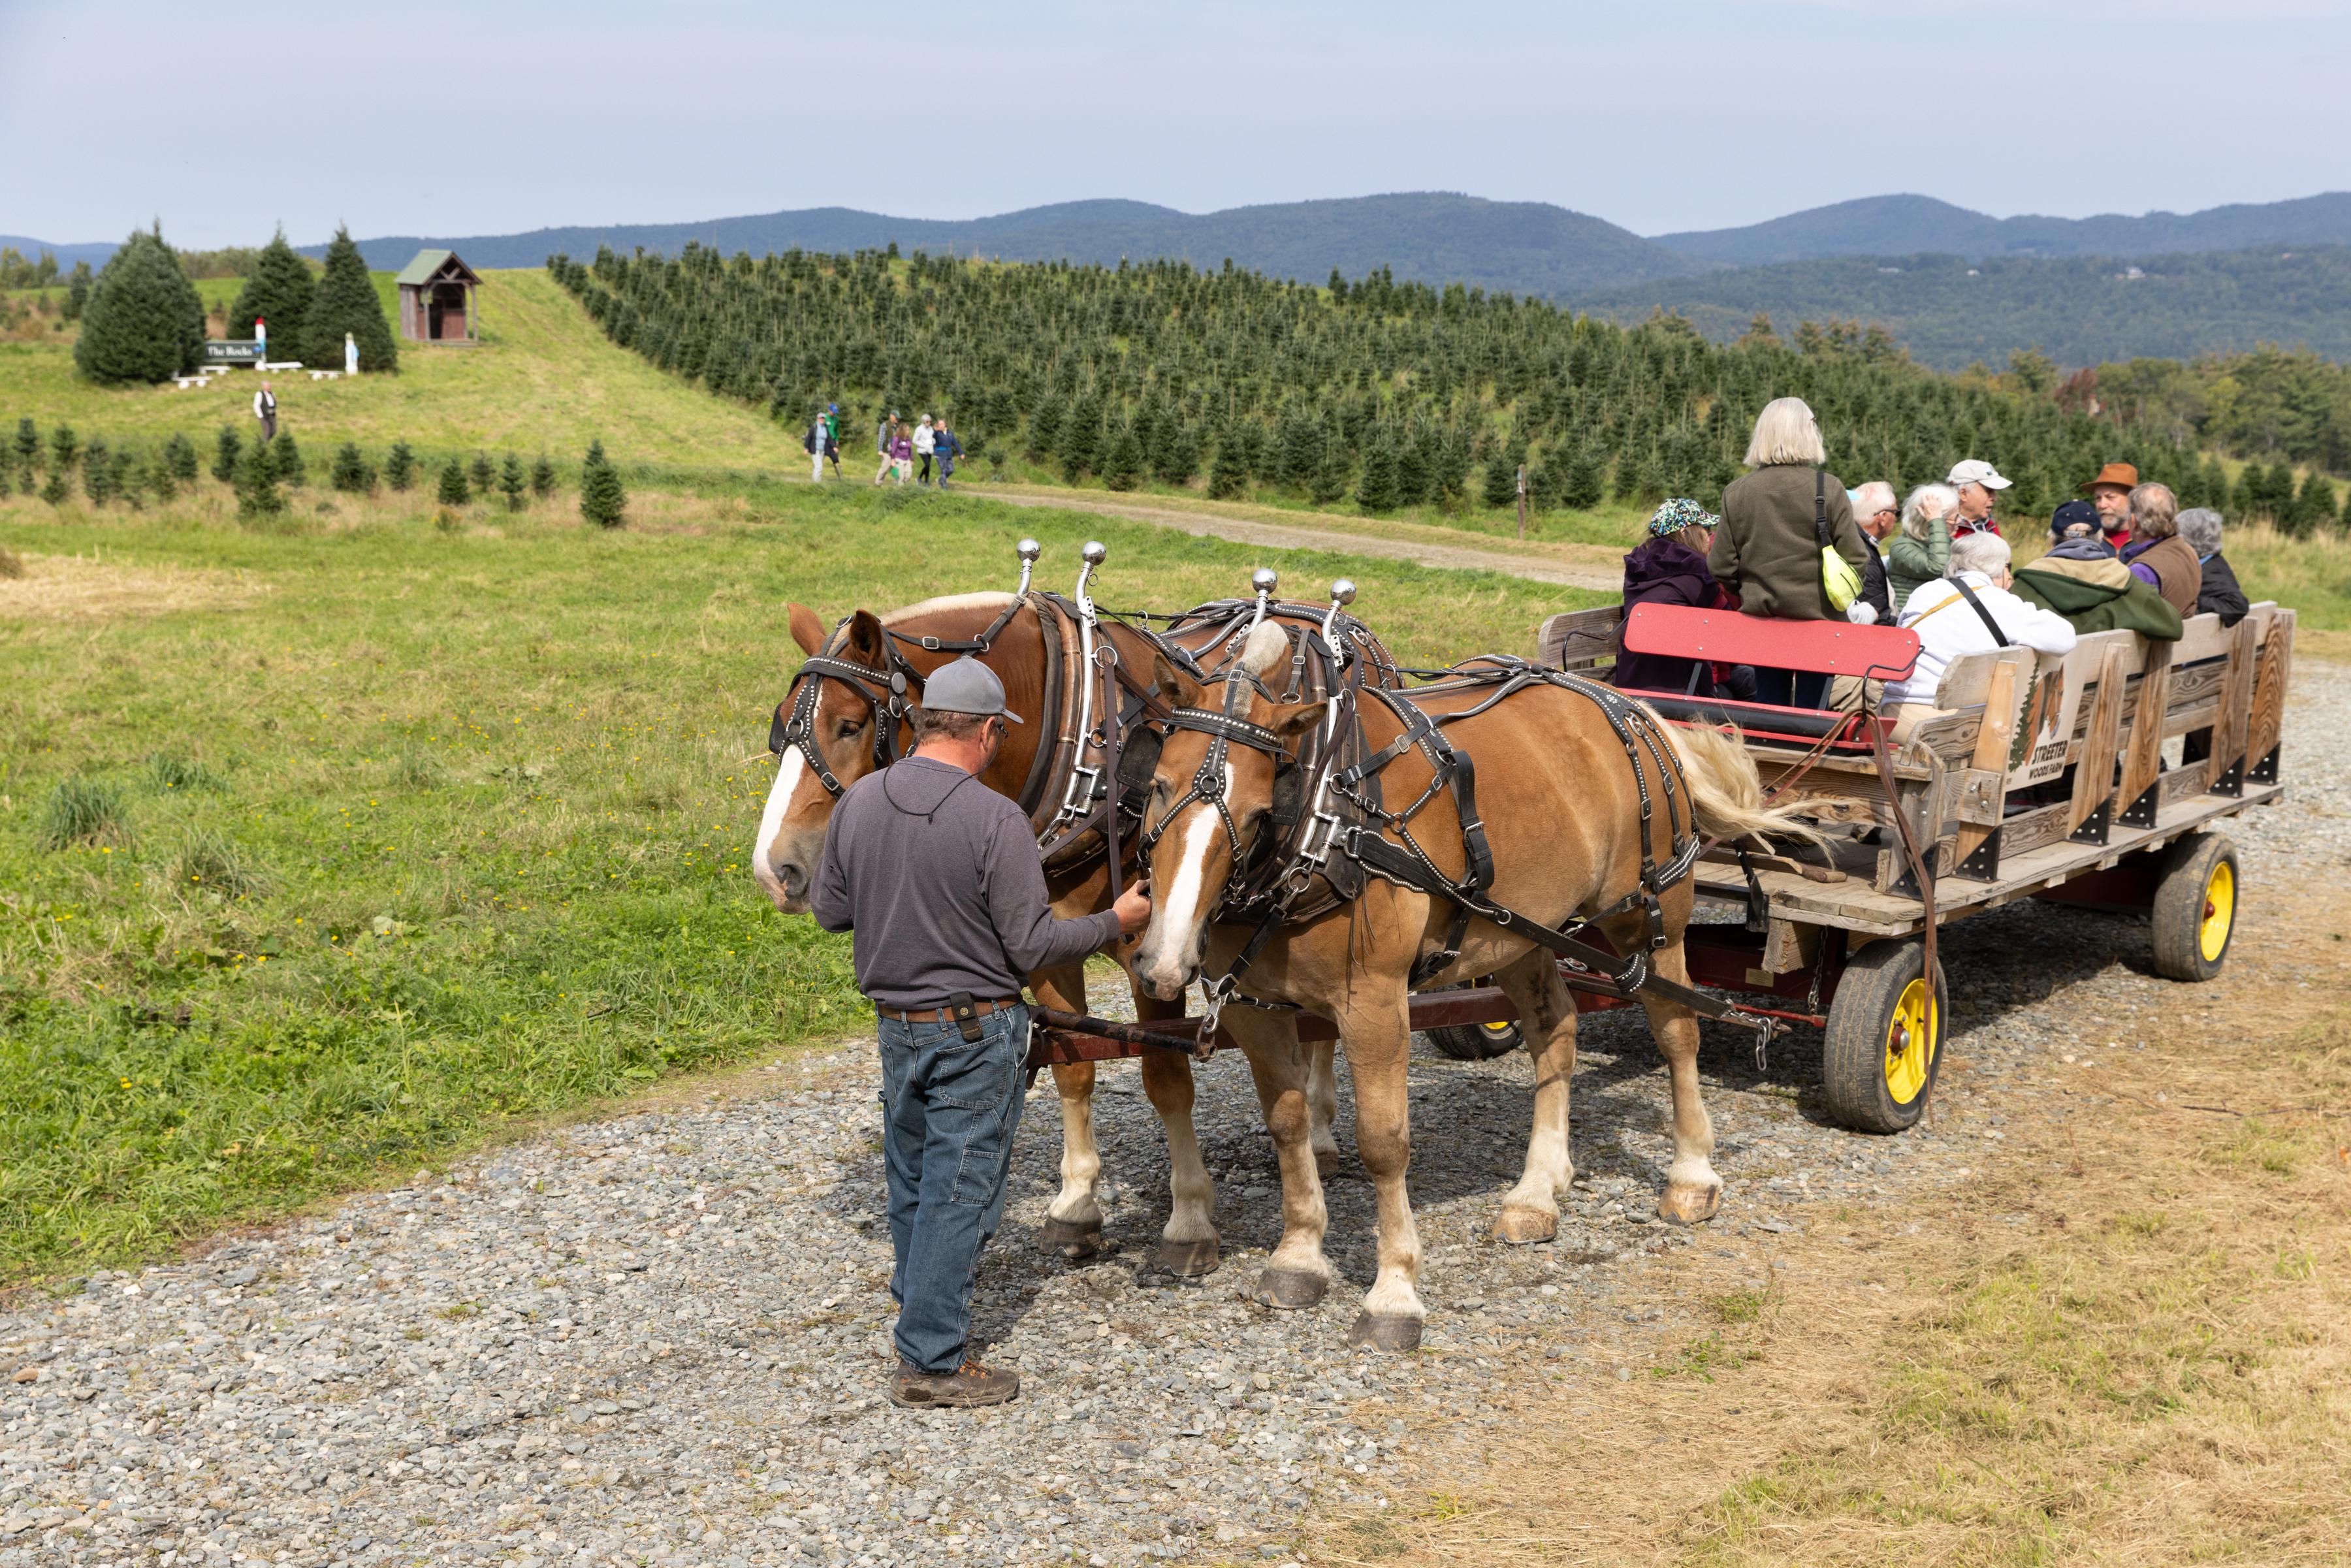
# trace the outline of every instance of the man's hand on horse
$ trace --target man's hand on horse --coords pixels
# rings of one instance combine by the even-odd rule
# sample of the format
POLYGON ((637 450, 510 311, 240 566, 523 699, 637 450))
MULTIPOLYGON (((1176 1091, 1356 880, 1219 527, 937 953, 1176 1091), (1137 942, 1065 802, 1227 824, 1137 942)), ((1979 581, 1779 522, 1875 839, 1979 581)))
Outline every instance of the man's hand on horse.
POLYGON ((1136 936, 1145 928, 1149 922, 1151 906, 1147 880, 1137 880, 1117 897, 1113 907, 1118 918, 1122 936, 1129 937, 1136 936))

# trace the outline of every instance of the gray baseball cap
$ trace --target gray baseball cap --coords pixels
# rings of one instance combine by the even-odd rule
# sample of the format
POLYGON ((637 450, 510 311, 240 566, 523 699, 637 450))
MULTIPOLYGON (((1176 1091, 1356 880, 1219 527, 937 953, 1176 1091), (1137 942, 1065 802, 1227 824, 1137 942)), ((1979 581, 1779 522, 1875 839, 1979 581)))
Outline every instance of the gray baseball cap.
POLYGON ((1013 724, 1026 722, 1007 707, 1003 685, 994 671, 967 654, 951 662, 930 675, 925 682, 922 706, 931 710, 1003 717, 1013 724))

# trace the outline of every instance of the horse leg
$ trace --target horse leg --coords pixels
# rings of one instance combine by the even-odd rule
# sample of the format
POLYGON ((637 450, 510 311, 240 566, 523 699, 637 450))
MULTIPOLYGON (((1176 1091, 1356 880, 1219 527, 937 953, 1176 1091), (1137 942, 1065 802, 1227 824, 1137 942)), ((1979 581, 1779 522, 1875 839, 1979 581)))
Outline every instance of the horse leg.
MULTIPOLYGON (((1710 1219, 1719 1208, 1723 1183, 1709 1163, 1715 1137, 1701 1097, 1698 1069, 1700 1033, 1696 1015, 1687 1007, 1645 994, 1642 998, 1651 1030, 1668 1066, 1671 1098, 1671 1129, 1676 1152, 1656 1211, 1663 1219, 1690 1225, 1710 1219)), ((1678 940, 1653 956, 1653 967, 1661 977, 1685 986, 1689 984, 1684 946, 1678 940)))
MULTIPOLYGON (((1061 1185, 1038 1236, 1040 1245, 1073 1260, 1090 1258, 1101 1249, 1103 1218, 1097 1194, 1102 1165, 1092 1125, 1092 1100, 1096 1072, 1092 1062, 1056 1063, 1051 1070, 1061 1109, 1063 1148, 1061 1165, 1061 1185)), ((1040 1004, 1076 1013, 1085 1012, 1085 991, 1082 965, 1074 965, 1031 976, 1031 988, 1040 1004)))
POLYGON ((1348 1343, 1405 1352, 1418 1347, 1426 1312, 1416 1290, 1422 1258, 1405 1176, 1410 1155, 1407 1069, 1409 1040, 1408 998, 1399 983, 1389 996, 1350 1002, 1337 1021, 1347 1045, 1355 1099, 1358 1156, 1376 1192, 1378 1217, 1378 1273, 1348 1336, 1348 1343))
MULTIPOLYGON (((1150 1050, 1140 1058, 1144 1091, 1163 1124, 1168 1149, 1171 1211, 1151 1266, 1161 1271, 1188 1278, 1212 1273, 1220 1260, 1220 1239, 1215 1224, 1215 1187, 1202 1159, 1193 1119, 1195 1083, 1190 1060, 1173 1051, 1150 1050)), ((1146 1023, 1155 1017, 1181 1017, 1182 1003, 1163 1003, 1138 996, 1138 1016, 1146 1023)))
POLYGON ((1578 1017, 1573 1002, 1550 954, 1538 947, 1499 973, 1496 978, 1518 1009, 1523 1037, 1534 1068, 1535 1086, 1532 1129, 1520 1180, 1506 1197, 1493 1228, 1499 1240, 1521 1244, 1551 1240, 1558 1233, 1558 1198, 1568 1191, 1573 1170, 1570 1137, 1570 1093, 1577 1041, 1578 1017))
POLYGON ((1249 1294, 1262 1305, 1285 1309, 1313 1307, 1327 1291, 1332 1270, 1322 1249, 1328 1217, 1311 1148, 1304 1056, 1289 1019, 1238 1007, 1224 1013, 1224 1027, 1240 1043, 1248 1058, 1266 1124, 1275 1144, 1282 1183, 1283 1234, 1249 1294))
POLYGON ((1306 1092, 1310 1124, 1310 1139, 1319 1176, 1327 1183, 1340 1174, 1343 1165, 1334 1131, 1337 1103, 1335 1081, 1336 1040, 1319 1040, 1301 1043, 1306 1064, 1306 1092))

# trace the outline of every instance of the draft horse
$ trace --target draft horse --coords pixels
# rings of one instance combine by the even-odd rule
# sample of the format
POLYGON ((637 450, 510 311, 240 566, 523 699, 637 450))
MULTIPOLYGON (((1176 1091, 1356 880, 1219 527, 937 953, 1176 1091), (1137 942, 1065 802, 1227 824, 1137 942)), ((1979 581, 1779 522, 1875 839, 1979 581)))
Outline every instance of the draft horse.
POLYGON ((1422 1259, 1405 1184, 1410 1148, 1406 1078, 1409 992, 1494 976, 1516 1007, 1536 1073, 1533 1128, 1521 1176, 1504 1198, 1496 1232, 1518 1243, 1550 1239, 1572 1176, 1568 1105, 1578 1018, 1556 961, 1562 955, 1639 999, 1670 1071, 1674 1155, 1657 1212, 1683 1224, 1711 1218, 1721 1189, 1697 1071, 1698 1011, 1722 1018, 1733 1010, 1690 989, 1683 949, 1699 835, 1810 834, 1783 810, 1765 810, 1754 764, 1728 736, 1672 728, 1609 688, 1510 659, 1479 660, 1411 691, 1341 691, 1336 716, 1322 703, 1278 701, 1262 678, 1284 658, 1286 633, 1270 625, 1253 633, 1238 662, 1205 682, 1163 659, 1153 672, 1171 715, 1144 809, 1144 844, 1155 894, 1153 916, 1129 962, 1142 990, 1167 1000, 1206 977, 1212 1009, 1246 1051, 1282 1172, 1283 1235, 1253 1290, 1265 1305, 1297 1308, 1321 1301, 1330 1279, 1321 1176, 1309 1138, 1311 1103, 1293 1026, 1277 1010, 1222 1004, 1241 998, 1291 1004, 1332 1019, 1343 1041, 1356 1096, 1358 1155, 1377 1196, 1378 1269, 1350 1339, 1386 1349, 1416 1347, 1426 1314, 1416 1287, 1422 1259), (1341 731, 1307 814, 1328 813, 1320 860, 1260 851, 1291 748, 1316 729, 1341 731))

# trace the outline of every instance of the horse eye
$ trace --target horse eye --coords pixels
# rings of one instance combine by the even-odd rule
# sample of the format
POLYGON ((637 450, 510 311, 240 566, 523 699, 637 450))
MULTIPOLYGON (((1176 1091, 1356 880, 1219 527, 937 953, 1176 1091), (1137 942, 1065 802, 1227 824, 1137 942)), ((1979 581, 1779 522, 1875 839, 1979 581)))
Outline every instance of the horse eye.
POLYGON ((840 738, 845 739, 852 738, 861 732, 864 726, 862 721, 858 719, 843 719, 838 724, 837 734, 840 738))

